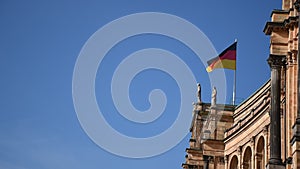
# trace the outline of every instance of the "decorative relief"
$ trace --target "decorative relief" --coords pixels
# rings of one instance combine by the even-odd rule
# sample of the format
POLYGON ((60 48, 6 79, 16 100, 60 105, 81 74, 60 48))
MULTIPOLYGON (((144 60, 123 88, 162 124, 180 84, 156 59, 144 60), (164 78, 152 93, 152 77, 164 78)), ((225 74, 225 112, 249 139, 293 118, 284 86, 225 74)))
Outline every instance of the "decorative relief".
POLYGON ((268 134, 268 126, 265 126, 263 129, 263 134, 266 135, 268 134))
POLYGON ((255 140, 255 136, 253 136, 252 138, 251 136, 250 143, 253 148, 254 146, 255 140))
POLYGON ((225 163, 228 163, 228 157, 229 159, 228 155, 225 155, 224 160, 225 163))
POLYGON ((284 55, 273 55, 271 54, 267 60, 267 61, 269 65, 273 70, 273 68, 275 69, 280 68, 285 65, 286 61, 286 56, 284 55))
POLYGON ((223 164, 225 164, 225 158, 223 157, 217 157, 218 161, 218 163, 223 164))
POLYGON ((242 153, 242 146, 239 146, 237 150, 238 155, 241 155, 242 153))
POLYGON ((298 0, 296 0, 295 4, 294 2, 295 9, 297 9, 298 13, 300 11, 299 7, 300 9, 300 1, 298 0))

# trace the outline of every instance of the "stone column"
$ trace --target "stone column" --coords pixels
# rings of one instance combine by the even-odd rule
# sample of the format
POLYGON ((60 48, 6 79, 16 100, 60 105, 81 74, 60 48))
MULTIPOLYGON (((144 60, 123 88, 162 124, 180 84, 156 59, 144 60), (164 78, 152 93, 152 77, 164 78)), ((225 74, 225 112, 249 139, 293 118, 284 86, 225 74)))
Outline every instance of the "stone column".
POLYGON ((254 158, 255 158, 254 164, 255 162, 254 167, 255 169, 258 168, 259 156, 259 154, 255 152, 254 158))
POLYGON ((240 145, 237 150, 238 154, 238 167, 239 169, 243 169, 243 161, 242 152, 242 148, 240 145))
POLYGON ((285 61, 285 56, 283 55, 273 55, 271 53, 267 61, 271 69, 271 100, 270 121, 270 141, 271 139, 270 146, 270 157, 269 162, 267 168, 272 169, 282 168, 284 166, 283 165, 281 157, 281 124, 280 103, 281 73, 281 69, 283 65, 284 67, 285 61))
POLYGON ((209 156, 203 155, 204 165, 203 169, 209 169, 209 156))
MULTIPOLYGON (((293 165, 295 168, 299 168, 300 164, 300 106, 299 108, 300 104, 300 32, 299 30, 298 37, 298 47, 297 62, 298 66, 297 73, 298 76, 297 81, 297 104, 297 112, 296 119, 295 123, 292 128, 293 130, 293 135, 291 140, 292 150, 293 161, 293 165)), ((300 0, 296 0, 295 4, 295 9, 297 9, 298 13, 298 29, 300 29, 300 20, 299 22, 300 16, 299 14, 300 10, 300 0)))
POLYGON ((228 155, 225 155, 224 158, 225 165, 225 169, 229 168, 228 167, 228 157, 229 159, 228 155))
POLYGON ((255 136, 250 139, 250 140, 252 152, 251 159, 252 162, 250 168, 255 169, 253 168, 257 168, 255 166, 257 161, 255 157, 257 153, 256 151, 255 140, 255 136))
MULTIPOLYGON (((300 141, 300 106, 299 108, 300 102, 300 69, 300 51, 300 43, 299 38, 300 40, 300 35, 298 32, 298 49, 297 60, 298 66, 297 75, 298 73, 297 83, 298 87, 297 92, 297 115, 295 124, 293 126, 293 136, 291 142, 293 145, 295 141, 300 141)), ((296 0, 295 5, 295 7, 299 13, 300 9, 300 0, 296 0)), ((298 22, 298 30, 300 27, 300 22, 298 22)))
POLYGON ((268 126, 265 126, 263 130, 264 138, 264 160, 263 158, 264 162, 262 162, 266 165, 268 163, 267 158, 268 160, 268 144, 269 140, 268 135, 268 126))

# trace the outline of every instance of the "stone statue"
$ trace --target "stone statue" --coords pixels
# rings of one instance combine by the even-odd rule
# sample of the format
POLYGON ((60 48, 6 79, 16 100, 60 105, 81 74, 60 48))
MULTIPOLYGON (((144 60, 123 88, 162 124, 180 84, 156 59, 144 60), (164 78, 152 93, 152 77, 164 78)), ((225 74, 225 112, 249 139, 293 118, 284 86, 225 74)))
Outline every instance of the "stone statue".
POLYGON ((215 86, 212 91, 211 100, 211 104, 212 108, 214 106, 216 106, 216 101, 217 91, 215 86))
POLYGON ((198 90, 197 89, 198 102, 201 103, 202 102, 201 97, 201 87, 200 83, 197 84, 198 90))

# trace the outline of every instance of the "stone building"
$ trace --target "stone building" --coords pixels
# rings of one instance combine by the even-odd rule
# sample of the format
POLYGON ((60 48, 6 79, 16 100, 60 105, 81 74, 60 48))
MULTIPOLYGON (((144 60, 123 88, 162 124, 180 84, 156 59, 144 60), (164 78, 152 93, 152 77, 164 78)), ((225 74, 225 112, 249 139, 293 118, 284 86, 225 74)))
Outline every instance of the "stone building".
POLYGON ((237 106, 216 104, 202 103, 201 100, 194 104, 193 119, 190 130, 191 134, 190 147, 186 149, 186 159, 182 166, 185 169, 259 169, 267 168, 272 169, 296 169, 300 168, 300 110, 298 107, 300 100, 299 86, 300 78, 298 75, 299 70, 298 66, 299 60, 298 48, 299 16, 298 12, 299 6, 297 0, 282 0, 282 9, 278 10, 273 10, 271 14, 271 21, 267 22, 263 31, 268 36, 270 36, 270 52, 269 56, 265 56, 270 67, 271 78, 246 100, 237 106))

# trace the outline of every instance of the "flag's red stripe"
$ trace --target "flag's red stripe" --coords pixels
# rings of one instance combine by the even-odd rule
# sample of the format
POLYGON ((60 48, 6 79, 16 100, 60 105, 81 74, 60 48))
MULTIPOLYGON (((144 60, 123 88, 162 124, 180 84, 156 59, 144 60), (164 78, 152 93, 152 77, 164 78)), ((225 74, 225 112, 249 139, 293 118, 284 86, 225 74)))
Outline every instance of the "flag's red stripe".
POLYGON ((222 60, 218 59, 210 65, 211 69, 214 69, 216 63, 220 62, 222 60))
POLYGON ((225 59, 232 60, 236 60, 236 50, 229 50, 221 56, 218 57, 222 60, 225 59))

